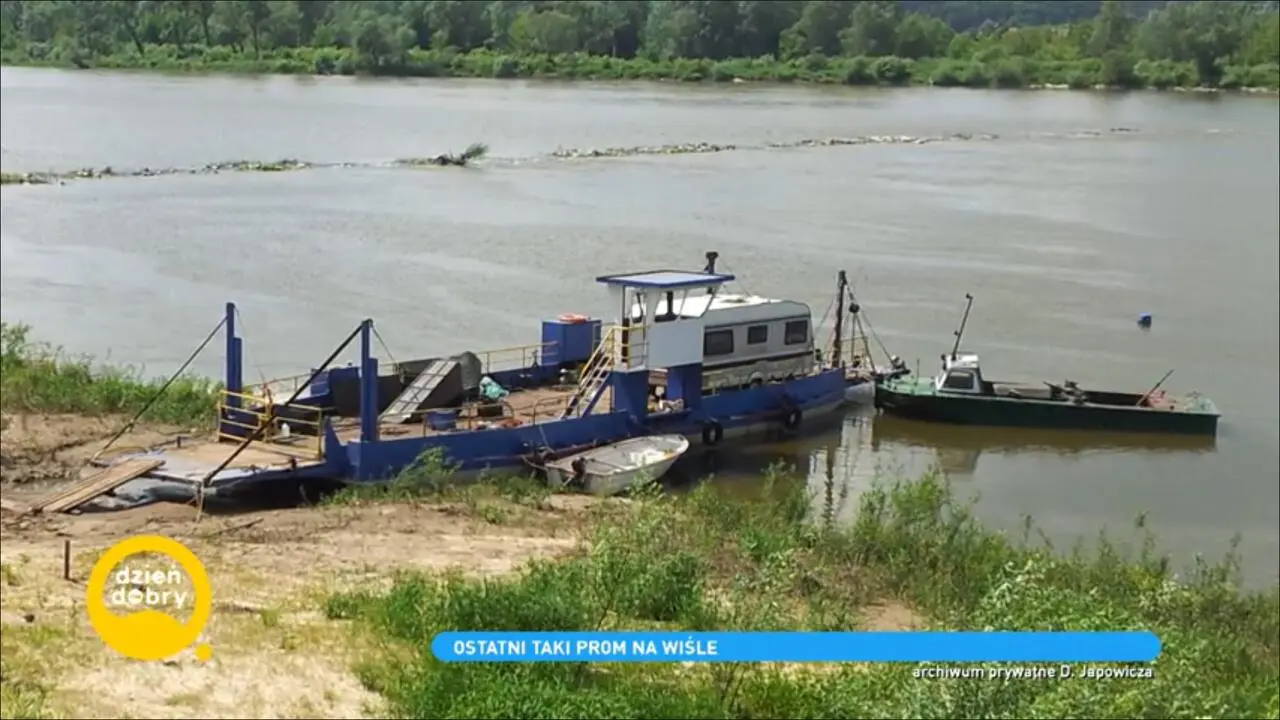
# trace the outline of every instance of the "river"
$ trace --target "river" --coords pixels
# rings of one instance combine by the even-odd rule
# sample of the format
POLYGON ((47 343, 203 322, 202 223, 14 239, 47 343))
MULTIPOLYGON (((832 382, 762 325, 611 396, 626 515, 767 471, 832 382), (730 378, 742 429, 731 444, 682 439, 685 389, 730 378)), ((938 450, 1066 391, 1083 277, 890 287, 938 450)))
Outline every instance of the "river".
MULTIPOLYGON (((2 166, 6 172, 98 168, 195 167, 218 161, 295 159, 355 166, 284 173, 233 173, 75 181, 60 185, 3 188, 1 310, 6 321, 30 322, 44 339, 115 362, 141 364, 153 376, 171 373, 217 321, 225 300, 240 303, 249 369, 246 380, 301 372, 318 361, 363 317, 373 317, 393 356, 402 357, 536 342, 538 320, 567 311, 608 314, 594 275, 659 266, 699 266, 708 249, 753 292, 809 301, 818 315, 830 304, 837 269, 846 268, 875 331, 890 350, 929 372, 950 343, 968 291, 976 298, 964 346, 981 353, 988 376, 1062 381, 1141 391, 1175 367, 1166 389, 1207 393, 1225 414, 1214 445, 922 426, 856 413, 797 444, 753 448, 714 470, 727 486, 745 486, 762 465, 782 458, 808 472, 815 490, 831 485, 840 516, 875 476, 943 469, 963 495, 978 493, 978 516, 1017 533, 1027 513, 1059 544, 1109 528, 1126 538, 1142 512, 1181 565, 1195 553, 1219 557, 1237 531, 1249 581, 1274 582, 1280 558, 1279 308, 1280 138, 1275 98, 1203 94, 1103 93, 515 82, 199 77, 3 68, 0 80, 2 166), (732 152, 564 160, 547 157, 554 151, 703 141, 741 145, 732 152), (475 168, 415 170, 380 167, 390 160, 457 151, 476 141, 490 145, 490 157, 475 168), (871 135, 936 136, 938 142, 767 149, 769 143, 871 135), (1135 326, 1140 311, 1154 314, 1149 332, 1135 326)), ((216 376, 221 358, 210 351, 196 368, 216 376)))

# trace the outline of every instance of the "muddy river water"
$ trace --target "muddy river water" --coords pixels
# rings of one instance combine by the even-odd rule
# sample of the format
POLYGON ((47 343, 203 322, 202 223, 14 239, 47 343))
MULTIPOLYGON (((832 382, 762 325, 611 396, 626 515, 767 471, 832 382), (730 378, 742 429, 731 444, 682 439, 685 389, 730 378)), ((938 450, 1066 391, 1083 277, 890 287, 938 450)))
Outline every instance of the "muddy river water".
MULTIPOLYGON (((754 446, 710 469, 729 489, 747 488, 762 466, 780 459, 798 466, 844 517, 874 477, 941 468, 963 494, 978 493, 981 517, 1015 531, 1026 513, 1060 543, 1110 527, 1122 536, 1144 510, 1166 548, 1184 562, 1197 552, 1217 557, 1239 531, 1245 571, 1253 582, 1273 580, 1280 560, 1278 306, 1280 143, 1276 98, 1207 95, 508 82, 192 77, 3 68, 0 141, 4 171, 192 169, 223 161, 298 159, 323 167, 284 173, 230 172, 89 180, 3 188, 1 310, 5 320, 30 323, 42 338, 161 376, 173 370, 212 327, 227 299, 241 305, 250 377, 293 374, 319 361, 362 317, 373 317, 392 354, 400 358, 536 342, 539 319, 565 312, 606 313, 596 274, 662 266, 697 266, 711 248, 750 291, 807 301, 818 316, 829 306, 837 269, 847 269, 873 328, 889 350, 929 370, 950 343, 967 291, 977 298, 965 339, 991 376, 1144 390, 1174 367, 1167 390, 1205 392, 1225 414, 1214 444, 921 426, 854 413, 794 444, 754 446), (471 169, 391 167, 392 160, 460 151, 474 141, 489 144, 489 157, 471 169), (556 152, 686 143, 733 145, 723 152, 563 158, 556 152), (1140 311, 1155 316, 1149 332, 1134 324, 1140 311), (813 143, 830 138, 862 139, 854 145, 813 143)), ((218 375, 221 359, 210 351, 196 367, 218 375)))

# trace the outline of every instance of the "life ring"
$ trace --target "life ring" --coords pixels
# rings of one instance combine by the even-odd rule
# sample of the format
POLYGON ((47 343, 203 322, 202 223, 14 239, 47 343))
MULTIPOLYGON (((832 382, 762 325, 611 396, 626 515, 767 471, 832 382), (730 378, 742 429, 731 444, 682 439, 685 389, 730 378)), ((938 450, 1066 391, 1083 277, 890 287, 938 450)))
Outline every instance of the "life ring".
POLYGON ((794 430, 800 426, 802 419, 802 410, 798 409, 792 409, 784 418, 783 426, 788 430, 794 430))
POLYGON ((567 313, 559 316, 559 321, 566 324, 581 324, 587 322, 589 319, 586 315, 567 313))
POLYGON ((714 446, 719 444, 723 438, 723 426, 718 422, 713 420, 704 424, 702 431, 702 440, 704 445, 709 446, 714 446))

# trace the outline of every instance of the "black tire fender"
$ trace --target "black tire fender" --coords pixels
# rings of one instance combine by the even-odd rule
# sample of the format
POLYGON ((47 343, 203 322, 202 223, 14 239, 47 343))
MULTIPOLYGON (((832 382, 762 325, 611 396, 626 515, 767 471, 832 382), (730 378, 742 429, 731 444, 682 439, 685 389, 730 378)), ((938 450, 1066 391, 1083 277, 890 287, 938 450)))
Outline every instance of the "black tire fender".
POLYGON ((702 440, 704 445, 709 446, 714 446, 719 444, 723 438, 723 426, 718 422, 713 420, 704 424, 702 430, 702 440))

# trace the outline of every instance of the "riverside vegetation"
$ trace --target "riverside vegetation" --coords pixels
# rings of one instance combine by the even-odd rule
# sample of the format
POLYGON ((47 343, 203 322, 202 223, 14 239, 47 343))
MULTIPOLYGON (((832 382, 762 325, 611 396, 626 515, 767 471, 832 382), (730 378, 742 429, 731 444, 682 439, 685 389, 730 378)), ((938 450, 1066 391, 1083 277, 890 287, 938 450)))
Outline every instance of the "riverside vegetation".
MULTIPOLYGON (((0 172, 0 185, 47 185, 70 180, 99 179, 125 177, 154 177, 178 175, 203 175, 227 172, 256 172, 269 173, 288 172, 318 168, 373 166, 367 163, 316 163, 293 159, 284 159, 275 161, 258 161, 246 160, 212 163, 197 167, 181 167, 122 169, 110 167, 88 168, 59 172, 0 172)), ((428 157, 402 158, 391 162, 386 166, 403 168, 448 167, 467 167, 480 160, 489 152, 485 143, 473 143, 460 153, 444 153, 428 157)))
MULTIPOLYGON (((1140 517, 1141 551, 1129 556, 1102 535, 1093 550, 1059 551, 1034 536, 1029 518, 1020 540, 983 528, 940 476, 876 486, 861 496, 854 524, 838 528, 822 513, 815 519, 804 480, 780 468, 770 472, 758 498, 729 500, 705 485, 682 497, 643 492, 629 501, 596 503, 583 521, 578 551, 557 560, 534 561, 511 579, 472 580, 459 575, 400 574, 386 593, 357 590, 332 593, 322 602, 327 617, 347 622, 372 650, 354 669, 398 717, 511 718, 989 717, 1050 718, 1274 718, 1280 710, 1280 588, 1247 592, 1236 585, 1237 561, 1230 555, 1219 565, 1200 562, 1177 580, 1140 517), (1152 629, 1164 645, 1150 679, 1115 678, 1061 681, 914 679, 912 666, 888 665, 450 665, 437 662, 429 652, 430 638, 440 630, 775 629, 844 629, 908 627, 971 629, 1152 629)), ((155 388, 124 371, 91 372, 86 359, 63 360, 45 346, 33 345, 24 326, 5 326, 2 375, 6 411, 81 412, 124 411, 145 402, 155 388)), ((428 456, 387 485, 339 494, 328 501, 339 506, 438 502, 476 493, 450 488, 448 466, 428 456)), ((213 385, 192 380, 156 411, 171 418, 194 418, 211 404, 213 385)), ((6 711, 38 716, 40 693, 8 671, 0 675, 6 711)), ((546 503, 548 490, 527 480, 491 480, 486 487, 524 505, 546 503)), ((489 512, 486 523, 510 522, 512 517, 489 512)))
POLYGON ((95 415, 133 415, 151 403, 146 416, 149 420, 176 424, 211 423, 219 384, 199 377, 179 377, 156 399, 165 381, 146 379, 137 368, 96 367, 89 357, 67 355, 60 349, 33 339, 28 325, 0 323, 0 408, 7 413, 57 413, 95 415))
POLYGON ((855 85, 924 84, 967 87, 1280 88, 1280 17, 1275 2, 948 2, 789 0, 442 1, 239 0, 235 1, 5 0, 0 18, 0 58, 6 64, 306 74, 623 79, 794 81, 855 85))
MULTIPOLYGON (((939 475, 874 487, 862 497, 854 525, 842 528, 811 517, 812 502, 802 477, 775 467, 757 498, 727 500, 706 484, 682 497, 643 492, 628 502, 595 506, 576 554, 561 560, 532 561, 516 579, 472 581, 460 575, 403 575, 387 593, 349 592, 330 596, 325 611, 376 637, 382 652, 358 667, 363 682, 384 696, 398 717, 517 718, 989 717, 994 718, 1275 717, 1280 707, 1280 590, 1244 594, 1233 585, 1234 557, 1216 565, 1198 562, 1188 577, 1176 583, 1147 531, 1137 558, 1125 558, 1104 535, 1092 552, 1057 553, 1047 542, 1032 546, 1030 519, 1019 542, 982 527, 939 475), (912 665, 732 665, 444 664, 428 650, 434 634, 447 630, 485 631, 663 629, 679 631, 904 629, 1084 630, 1151 628, 1162 638, 1164 648, 1151 677, 1062 681, 915 679, 912 665)), ((426 459, 388 486, 340 497, 337 502, 405 501, 419 495, 438 497, 449 473, 438 457, 426 459)), ((505 485, 512 494, 540 492, 526 482, 505 485)))

